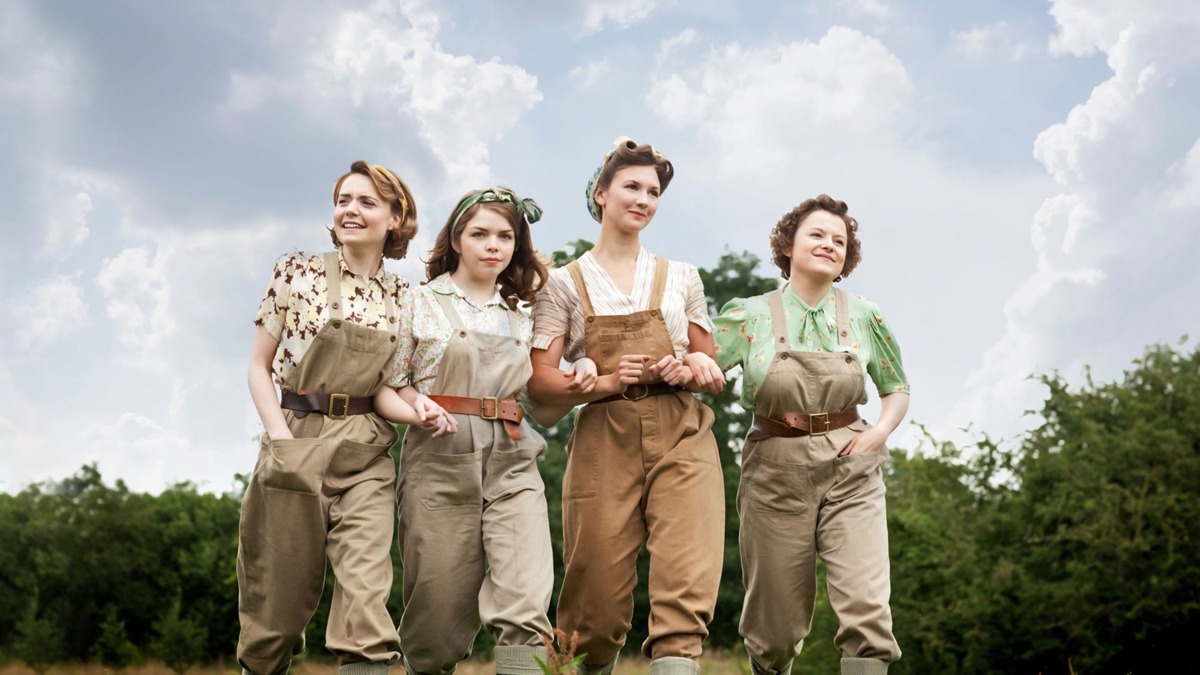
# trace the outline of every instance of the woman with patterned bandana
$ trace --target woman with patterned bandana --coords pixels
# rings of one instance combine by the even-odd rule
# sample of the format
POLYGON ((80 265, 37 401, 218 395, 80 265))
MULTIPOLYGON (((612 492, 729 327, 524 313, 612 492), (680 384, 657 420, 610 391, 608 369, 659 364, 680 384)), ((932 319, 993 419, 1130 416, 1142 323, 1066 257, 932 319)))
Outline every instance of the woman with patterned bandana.
POLYGON ((558 411, 582 403, 568 447, 569 457, 563 481, 564 575, 558 606, 558 627, 580 635, 578 651, 587 655, 579 673, 609 674, 631 626, 637 555, 644 541, 650 555, 649 596, 649 636, 642 646, 653 675, 694 675, 715 606, 722 565, 724 532, 723 478, 712 427, 713 413, 688 390, 720 391, 725 381, 712 356, 711 326, 703 287, 695 266, 654 255, 641 246, 640 235, 656 214, 659 198, 673 177, 673 165, 652 147, 622 138, 605 158, 587 188, 587 205, 601 229, 596 246, 576 261, 552 273, 534 308, 532 400, 558 411), (558 370, 562 357, 575 364, 566 374, 558 370))
POLYGON ((482 622, 495 639, 495 668, 498 675, 540 675, 537 656, 545 657, 543 636, 552 630, 547 615, 553 584, 553 562, 544 485, 536 465, 547 444, 525 419, 518 402, 530 378, 530 318, 521 303, 532 303, 548 272, 532 244, 530 225, 540 219, 541 210, 532 199, 522 199, 506 188, 498 186, 468 193, 457 204, 436 239, 426 267, 429 282, 412 292, 401 316, 391 378, 376 397, 376 408, 386 417, 403 414, 408 403, 422 415, 428 405, 451 413, 456 432, 449 435, 411 426, 405 434, 400 464, 399 539, 404 568, 404 612, 399 629, 406 668, 411 675, 450 673, 469 653, 482 622))

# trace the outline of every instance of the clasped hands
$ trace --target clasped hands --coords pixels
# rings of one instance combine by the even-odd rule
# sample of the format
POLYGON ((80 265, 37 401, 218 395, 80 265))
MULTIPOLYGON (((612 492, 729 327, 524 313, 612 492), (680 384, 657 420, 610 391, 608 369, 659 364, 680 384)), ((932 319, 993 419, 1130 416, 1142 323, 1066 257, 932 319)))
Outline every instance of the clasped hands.
POLYGON ((419 394, 414 400, 412 406, 418 418, 418 426, 427 431, 431 432, 431 437, 438 437, 448 434, 454 434, 457 430, 457 421, 455 417, 446 411, 425 394, 419 394))
POLYGON ((653 364, 649 355, 633 354, 622 355, 615 373, 598 377, 596 364, 592 359, 585 357, 578 360, 562 375, 568 379, 566 390, 570 393, 586 394, 598 390, 610 394, 623 393, 628 386, 639 383, 646 374, 661 378, 664 383, 673 386, 682 386, 692 391, 705 391, 715 394, 720 392, 725 386, 725 378, 719 367, 711 357, 701 351, 678 357, 669 354, 653 364))

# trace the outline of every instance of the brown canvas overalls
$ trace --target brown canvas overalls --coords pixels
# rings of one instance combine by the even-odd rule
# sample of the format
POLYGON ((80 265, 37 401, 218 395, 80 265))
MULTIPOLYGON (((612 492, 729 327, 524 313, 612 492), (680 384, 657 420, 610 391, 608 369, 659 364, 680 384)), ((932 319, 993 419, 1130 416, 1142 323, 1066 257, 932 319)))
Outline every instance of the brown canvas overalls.
MULTIPOLYGON (((336 579, 327 629, 326 647, 338 656, 342 671, 377 672, 400 659, 398 634, 386 607, 393 577, 391 556, 395 467, 388 450, 397 436, 394 427, 374 413, 347 415, 293 412, 285 408, 284 415, 295 438, 274 440, 263 434, 258 460, 242 501, 237 569, 241 628, 237 652, 242 668, 255 675, 273 675, 287 671, 292 656, 304 650, 303 631, 321 599, 328 557, 336 579)), ((293 375, 281 384, 284 391, 338 394, 353 398, 372 397, 384 379, 384 370, 396 346, 396 334, 347 322, 343 317, 341 297, 331 293, 328 322, 321 328, 293 375)), ((341 268, 336 252, 323 255, 328 289, 341 289, 341 268)), ((388 315, 395 312, 389 300, 388 315)))
MULTIPOLYGON (((496 639, 496 673, 541 673, 533 657, 545 658, 541 635, 552 630, 547 616, 553 583, 553 563, 544 485, 536 465, 547 444, 523 419, 519 427, 475 414, 458 414, 458 432, 436 439, 420 427, 409 427, 404 437, 399 494, 399 538, 404 568, 404 610, 399 632, 409 673, 446 674, 470 654, 473 641, 482 621, 496 639)), ((517 311, 509 310, 511 337, 468 330, 446 294, 435 295, 453 329, 450 343, 438 366, 432 396, 513 399, 524 389, 532 372, 528 344, 520 338, 517 311)))
MULTIPOLYGON (((793 412, 815 414, 814 432, 793 437, 765 436, 751 432, 744 445, 737 506, 741 523, 739 539, 746 592, 740 630, 756 673, 787 673, 811 627, 816 590, 816 558, 826 566, 829 598, 840 624, 834 643, 843 655, 842 673, 886 674, 887 664, 901 655, 892 632, 887 524, 881 467, 887 458, 887 450, 837 457, 853 437, 870 427, 861 419, 822 434, 821 413, 839 413, 856 407, 864 392, 864 376, 856 355, 846 352, 814 352, 791 349, 780 291, 767 294, 775 337, 775 355, 755 400, 755 414, 778 420, 793 412)), ((850 344, 849 306, 840 288, 835 294, 839 341, 844 347, 850 344)))
MULTIPOLYGON (((650 557, 649 588, 650 602, 649 635, 641 650, 652 659, 667 657, 698 658, 714 610, 722 566, 724 535, 723 478, 712 430, 713 412, 686 389, 651 396, 636 384, 627 390, 627 398, 589 404, 580 411, 568 445, 569 457, 563 483, 564 560, 565 573, 558 605, 558 623, 564 630, 581 634, 577 653, 587 653, 586 669, 606 669, 615 660, 631 626, 638 551, 645 540, 650 557)), ((596 362, 600 375, 615 372, 622 354, 649 354, 652 363, 675 352, 661 310, 668 260, 659 256, 648 309, 627 315, 596 316, 577 262, 567 265, 580 295, 585 320, 585 354, 596 362)))

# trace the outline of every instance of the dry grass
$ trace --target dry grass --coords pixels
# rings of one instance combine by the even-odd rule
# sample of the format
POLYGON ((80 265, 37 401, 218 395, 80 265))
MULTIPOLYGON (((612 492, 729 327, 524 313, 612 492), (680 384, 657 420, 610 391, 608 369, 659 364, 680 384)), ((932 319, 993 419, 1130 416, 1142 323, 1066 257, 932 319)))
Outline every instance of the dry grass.
MULTIPOLYGON (((139 665, 114 671, 94 663, 64 663, 51 666, 44 675, 175 675, 165 665, 156 661, 146 661, 139 665)), ((701 671, 707 675, 747 675, 748 667, 744 666, 744 657, 730 652, 706 652, 701 661, 701 671)), ((297 663, 290 672, 294 675, 337 675, 337 663, 305 660, 297 663)), ((647 675, 649 671, 648 661, 640 657, 621 657, 613 675, 647 675)), ((234 661, 224 664, 213 664, 194 667, 186 671, 185 675, 240 675, 240 669, 234 661)), ((495 675, 494 664, 490 661, 472 659, 460 665, 455 675, 495 675)), ((0 675, 36 675, 33 670, 21 663, 11 662, 0 666, 0 675)), ((391 671, 397 675, 404 671, 394 667, 391 671)))

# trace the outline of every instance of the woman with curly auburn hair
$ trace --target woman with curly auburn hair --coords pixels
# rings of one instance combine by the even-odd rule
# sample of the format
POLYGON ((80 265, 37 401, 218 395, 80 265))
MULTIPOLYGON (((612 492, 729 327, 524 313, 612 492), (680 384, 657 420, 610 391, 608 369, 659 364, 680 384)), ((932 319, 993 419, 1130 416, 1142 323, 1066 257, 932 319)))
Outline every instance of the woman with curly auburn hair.
POLYGON ((693 390, 721 391, 725 381, 712 356, 711 326, 702 284, 695 266, 654 255, 640 245, 640 234, 655 216, 660 196, 673 178, 673 165, 652 147, 621 138, 589 182, 586 196, 590 213, 601 225, 596 247, 565 267, 553 271, 534 308, 532 400, 557 410, 586 403, 576 418, 563 485, 564 573, 557 614, 560 629, 579 632, 578 652, 588 655, 578 672, 585 674, 610 673, 631 626, 637 555, 644 541, 651 558, 649 635, 642 647, 653 675, 694 675, 715 606, 723 556, 724 522, 723 478, 712 427, 714 413, 693 395, 693 390), (558 369, 563 356, 575 365, 565 374, 558 369))
POLYGON ((544 486, 536 464, 547 444, 525 419, 518 402, 533 370, 529 358, 531 320, 518 304, 532 302, 548 273, 532 243, 529 226, 541 218, 541 210, 533 199, 522 199, 506 188, 498 186, 463 195, 439 233, 427 263, 428 282, 412 292, 402 312, 391 377, 376 397, 376 408, 386 417, 400 417, 411 405, 423 416, 428 405, 450 412, 449 428, 406 430, 400 462, 399 539, 404 568, 404 610, 399 630, 409 673, 449 673, 467 656, 482 622, 495 639, 495 667, 498 675, 540 674, 536 658, 544 653, 543 636, 552 630, 547 616, 553 583, 552 551, 544 486))
POLYGON ((723 370, 740 365, 744 371, 742 406, 755 412, 744 446, 737 504, 741 525, 739 540, 746 594, 740 628, 754 674, 788 673, 811 626, 816 590, 816 562, 819 557, 826 569, 829 600, 840 622, 835 642, 842 654, 842 674, 882 675, 901 654, 892 631, 887 523, 882 467, 887 458, 886 441, 907 413, 910 392, 897 345, 876 304, 832 286, 852 272, 861 259, 858 225, 844 202, 822 195, 805 201, 783 217, 771 232, 773 259, 787 283, 783 288, 754 298, 730 300, 715 321, 717 360, 723 370), (859 416, 858 405, 868 400, 864 380, 869 376, 881 398, 881 414, 873 426, 859 416))
MULTIPOLYGON (((242 501, 237 568, 241 630, 236 654, 245 674, 274 675, 288 671, 292 656, 304 650, 304 628, 319 604, 328 559, 336 580, 325 645, 338 656, 342 673, 383 675, 400 658, 398 634, 385 606, 392 586, 391 556, 395 471, 389 450, 397 435, 393 426, 373 411, 373 400, 397 343, 395 335, 407 281, 384 270, 383 258, 402 258, 417 229, 416 208, 409 188, 393 171, 359 161, 335 183, 332 235, 335 250, 322 255, 286 254, 279 258, 255 319, 257 327, 248 372, 250 394, 265 429, 256 466, 242 501)), ((414 424, 420 421, 412 408, 396 411, 396 419, 414 424)))

